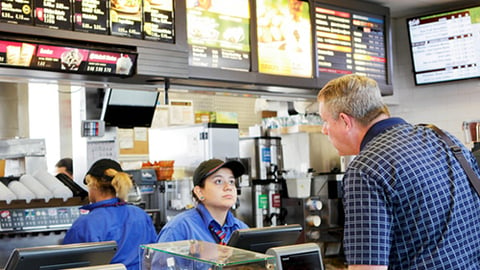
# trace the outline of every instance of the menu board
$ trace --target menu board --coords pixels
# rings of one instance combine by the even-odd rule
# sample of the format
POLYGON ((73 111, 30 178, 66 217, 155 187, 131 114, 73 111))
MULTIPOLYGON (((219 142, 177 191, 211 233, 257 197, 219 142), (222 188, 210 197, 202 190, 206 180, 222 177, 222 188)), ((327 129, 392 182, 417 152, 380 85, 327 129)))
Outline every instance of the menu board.
POLYGON ((33 5, 32 0, 0 0, 0 21, 5 22, 17 24, 33 24, 32 5, 33 5))
POLYGON ((150 40, 159 40, 164 42, 173 43, 174 41, 174 29, 173 25, 174 19, 173 4, 173 0, 143 0, 144 23, 143 24, 144 38, 150 40))
POLYGON ((187 40, 189 48, 189 64, 195 66, 246 71, 250 71, 250 25, 249 4, 249 0, 187 0, 187 40))
POLYGON ((70 0, 34 0, 35 12, 35 17, 34 21, 36 26, 48 27, 53 29, 72 30, 72 5, 70 0))
POLYGON ((110 11, 110 30, 112 35, 129 37, 136 38, 142 38, 142 0, 111 0, 110 11))
POLYGON ((414 67, 416 84, 424 84, 480 77, 480 7, 474 7, 472 8, 462 9, 449 12, 438 13, 420 17, 407 19, 410 41, 410 45, 414 67))
POLYGON ((40 70, 61 71, 77 73, 85 73, 123 75, 130 76, 134 73, 137 53, 126 53, 80 48, 65 46, 61 46, 2 40, 0 40, 0 65, 19 67, 27 67, 40 70))
POLYGON ((343 74, 355 73, 373 78, 380 84, 387 84, 387 69, 384 32, 385 28, 384 18, 380 16, 337 8, 333 8, 317 5, 315 8, 315 19, 318 63, 318 69, 320 73, 343 74))
POLYGON ((108 34, 107 15, 108 8, 108 4, 107 0, 74 0, 73 9, 74 7, 74 30, 77 31, 104 34, 108 34))
POLYGON ((296 0, 256 0, 257 6, 256 5, 257 14, 258 66, 259 72, 264 73, 289 76, 306 77, 313 77, 312 36, 311 32, 310 11, 310 7, 308 2, 296 0))

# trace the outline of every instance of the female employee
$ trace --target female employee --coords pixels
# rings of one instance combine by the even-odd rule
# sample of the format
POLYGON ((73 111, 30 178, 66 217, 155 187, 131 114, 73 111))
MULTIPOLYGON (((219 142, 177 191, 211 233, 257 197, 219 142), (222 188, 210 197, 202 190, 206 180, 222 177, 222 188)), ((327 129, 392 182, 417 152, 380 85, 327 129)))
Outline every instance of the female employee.
POLYGON ((237 200, 236 178, 240 176, 245 172, 245 168, 240 162, 232 160, 227 162, 217 159, 211 159, 201 163, 195 170, 193 178, 194 187, 192 191, 194 199, 198 202, 197 207, 179 214, 165 225, 160 232, 157 239, 158 242, 167 242, 192 239, 205 241, 222 244, 227 243, 233 231, 240 229, 249 228, 246 224, 234 217, 230 210, 237 200))
POLYGON ((146 244, 155 242, 156 236, 156 232, 151 219, 141 208, 127 204, 125 201, 133 184, 128 174, 123 172, 122 168, 116 161, 109 159, 102 159, 95 162, 89 170, 85 178, 84 183, 88 186, 90 204, 80 208, 91 211, 86 215, 81 215, 67 232, 63 242, 65 244, 75 243, 108 241, 115 240, 119 248, 110 263, 123 263, 129 270, 135 270, 139 269, 139 245, 146 244))

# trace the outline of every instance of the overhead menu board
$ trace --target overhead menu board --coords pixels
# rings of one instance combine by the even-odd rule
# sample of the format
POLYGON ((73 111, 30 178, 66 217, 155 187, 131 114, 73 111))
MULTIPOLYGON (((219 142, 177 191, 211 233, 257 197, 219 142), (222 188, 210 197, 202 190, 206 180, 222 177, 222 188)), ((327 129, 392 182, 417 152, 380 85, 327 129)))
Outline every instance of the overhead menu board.
POLYGON ((250 25, 249 0, 187 0, 187 40, 189 48, 189 64, 195 66, 245 71, 250 71, 250 25))
POLYGON ((0 65, 16 67, 26 67, 40 70, 59 71, 78 73, 109 74, 114 75, 123 75, 128 76, 133 75, 135 68, 137 53, 128 53, 72 47, 42 44, 37 44, 29 42, 23 42, 4 40, 0 40, 0 65))
POLYGON ((329 73, 333 75, 338 75, 354 73, 367 76, 372 78, 383 85, 387 84, 387 65, 385 31, 385 22, 383 17, 376 15, 327 6, 317 4, 315 8, 315 18, 318 66, 319 73, 329 73))
POLYGON ((143 28, 144 34, 144 38, 150 40, 159 40, 164 42, 173 43, 174 41, 174 23, 173 0, 144 0, 143 3, 144 19, 143 28))
POLYGON ((407 20, 415 77, 415 81, 417 85, 457 80, 480 77, 480 6, 476 7, 461 9, 412 18, 407 20))
POLYGON ((32 0, 0 0, 0 21, 5 22, 17 24, 33 24, 33 14, 32 10, 33 2, 32 0))
POLYGON ((103 34, 108 34, 108 30, 107 19, 108 4, 107 0, 73 0, 74 16, 74 30, 78 31, 94 33, 103 34))
POLYGON ((312 39, 309 3, 305 1, 293 0, 256 0, 257 22, 258 69, 262 73, 279 75, 303 77, 313 77, 312 39))
POLYGON ((70 0, 34 0, 35 12, 34 24, 37 26, 45 27, 53 29, 71 30, 73 25, 72 22, 72 4, 70 0))

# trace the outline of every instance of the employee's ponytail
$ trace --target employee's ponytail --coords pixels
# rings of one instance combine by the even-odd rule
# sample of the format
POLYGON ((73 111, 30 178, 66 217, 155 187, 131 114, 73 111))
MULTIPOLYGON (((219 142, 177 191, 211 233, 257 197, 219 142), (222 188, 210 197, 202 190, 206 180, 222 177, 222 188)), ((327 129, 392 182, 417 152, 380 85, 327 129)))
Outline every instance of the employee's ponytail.
POLYGON ((122 200, 126 201, 128 197, 128 194, 133 185, 130 175, 124 172, 119 172, 113 169, 109 169, 105 171, 106 176, 107 175, 113 177, 111 184, 115 191, 117 197, 122 200))

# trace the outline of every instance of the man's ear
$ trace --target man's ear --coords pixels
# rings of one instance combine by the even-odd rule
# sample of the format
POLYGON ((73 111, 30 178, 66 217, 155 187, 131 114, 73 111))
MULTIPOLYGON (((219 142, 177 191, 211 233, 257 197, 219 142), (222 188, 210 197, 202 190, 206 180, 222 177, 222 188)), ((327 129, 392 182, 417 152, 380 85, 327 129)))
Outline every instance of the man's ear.
POLYGON ((344 113, 341 113, 340 112, 339 117, 344 124, 346 128, 350 129, 351 128, 352 128, 354 123, 353 122, 353 118, 350 116, 344 113))

